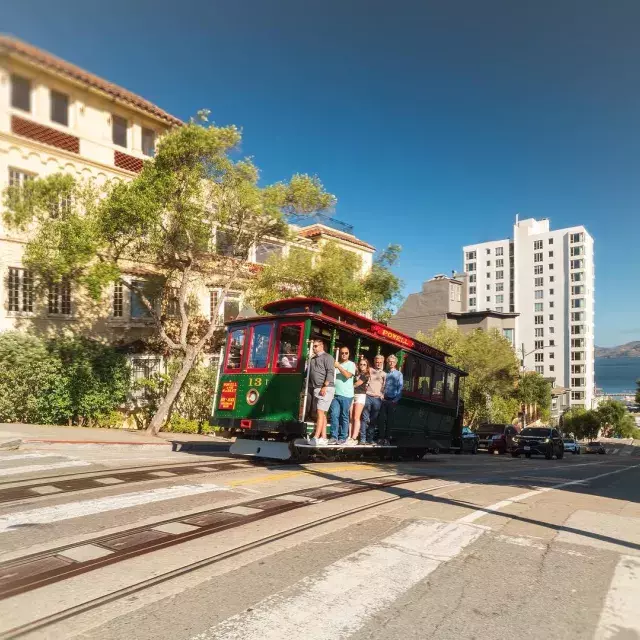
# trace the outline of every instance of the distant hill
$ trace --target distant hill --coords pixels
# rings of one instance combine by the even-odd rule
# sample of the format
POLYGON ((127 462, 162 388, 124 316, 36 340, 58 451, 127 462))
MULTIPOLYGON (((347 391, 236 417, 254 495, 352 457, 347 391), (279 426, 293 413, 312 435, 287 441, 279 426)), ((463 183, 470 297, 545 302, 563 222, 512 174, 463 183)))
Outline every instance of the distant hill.
POLYGON ((640 341, 633 341, 622 345, 611 347, 595 347, 595 356, 598 358, 607 358, 630 357, 640 358, 640 341))

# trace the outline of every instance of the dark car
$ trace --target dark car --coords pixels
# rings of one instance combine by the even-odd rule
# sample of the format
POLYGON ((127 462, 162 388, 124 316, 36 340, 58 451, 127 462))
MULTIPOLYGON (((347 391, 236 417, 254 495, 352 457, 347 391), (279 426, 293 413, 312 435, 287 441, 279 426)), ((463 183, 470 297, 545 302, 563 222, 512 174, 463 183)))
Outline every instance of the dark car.
POLYGON ((551 459, 555 455, 559 461, 564 457, 564 444, 563 439, 557 429, 548 427, 525 427, 513 440, 512 457, 518 457, 523 453, 528 459, 533 455, 544 455, 546 459, 551 459))
POLYGON ((600 454, 606 454, 606 450, 602 443, 596 441, 592 441, 587 444, 585 448, 585 453, 600 454))
POLYGON ((461 437, 462 437, 461 446, 461 452, 467 451, 475 455, 477 452, 479 444, 479 438, 478 434, 473 431, 468 427, 463 427, 461 437))
POLYGON ((477 432, 479 439, 478 444, 480 448, 486 448, 491 453, 497 451, 501 454, 511 450, 513 437, 518 433, 517 428, 510 424, 502 424, 484 423, 478 427, 477 432))

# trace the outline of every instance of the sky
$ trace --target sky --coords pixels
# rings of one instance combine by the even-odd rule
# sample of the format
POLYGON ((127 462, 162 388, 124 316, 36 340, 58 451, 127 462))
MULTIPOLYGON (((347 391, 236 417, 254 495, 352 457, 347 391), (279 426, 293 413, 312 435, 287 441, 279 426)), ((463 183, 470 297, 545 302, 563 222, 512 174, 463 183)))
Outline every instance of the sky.
POLYGON ((553 229, 583 224, 596 240, 596 344, 608 346, 640 339, 640 297, 639 293, 640 117, 640 3, 636 0, 539 0, 530 3, 511 0, 220 0, 169 2, 162 0, 111 0, 108 4, 81 0, 23 0, 3 5, 0 29, 60 56, 141 95, 184 120, 207 107, 215 124, 236 124, 243 129, 242 153, 254 157, 265 183, 286 179, 296 172, 316 174, 339 200, 334 216, 354 226, 354 233, 380 249, 393 242, 404 247, 397 270, 407 293, 420 291, 421 283, 436 274, 462 268, 462 245, 510 237, 515 217, 550 218, 553 229))

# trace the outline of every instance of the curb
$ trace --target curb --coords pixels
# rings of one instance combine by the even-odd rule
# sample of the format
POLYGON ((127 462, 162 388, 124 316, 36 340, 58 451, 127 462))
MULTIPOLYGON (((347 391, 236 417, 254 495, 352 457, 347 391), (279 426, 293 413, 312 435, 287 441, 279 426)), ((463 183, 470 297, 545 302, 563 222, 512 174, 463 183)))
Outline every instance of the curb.
POLYGON ((161 447, 170 447, 172 443, 168 442, 149 443, 139 442, 128 442, 116 441, 112 442, 98 441, 55 440, 49 439, 29 438, 22 441, 26 444, 37 444, 54 446, 59 445, 68 445, 80 447, 103 447, 107 446, 124 447, 154 448, 161 447))

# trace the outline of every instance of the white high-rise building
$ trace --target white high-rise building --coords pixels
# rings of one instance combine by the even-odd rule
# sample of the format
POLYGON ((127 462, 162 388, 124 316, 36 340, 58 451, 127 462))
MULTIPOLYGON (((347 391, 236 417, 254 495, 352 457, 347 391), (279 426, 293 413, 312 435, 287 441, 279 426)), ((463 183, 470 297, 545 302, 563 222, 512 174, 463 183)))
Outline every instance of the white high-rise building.
POLYGON ((488 310, 517 313, 515 341, 519 357, 524 356, 524 370, 535 371, 555 380, 555 386, 569 388, 571 392, 571 405, 591 408, 595 391, 594 364, 594 240, 582 225, 551 231, 548 219, 515 221, 512 238, 481 243, 463 247, 464 270, 468 275, 467 310, 488 310))

